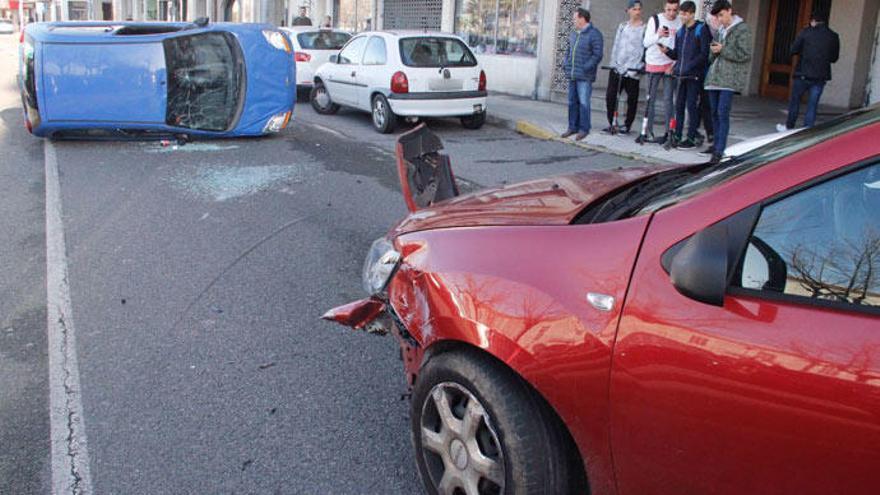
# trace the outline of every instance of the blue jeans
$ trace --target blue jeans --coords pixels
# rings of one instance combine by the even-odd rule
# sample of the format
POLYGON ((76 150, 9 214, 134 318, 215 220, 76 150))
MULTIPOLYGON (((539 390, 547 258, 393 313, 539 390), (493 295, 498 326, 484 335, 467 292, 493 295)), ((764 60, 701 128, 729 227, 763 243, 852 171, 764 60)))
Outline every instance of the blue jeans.
POLYGON ((646 106, 647 128, 647 133, 653 135, 656 99, 660 83, 663 83, 663 93, 665 116, 665 120, 662 125, 663 131, 665 132, 675 112, 674 104, 674 95, 677 85, 676 79, 661 72, 661 73, 648 73, 648 85, 646 106))
POLYGON ((714 132, 715 130, 713 147, 715 155, 723 155, 726 148, 730 125, 730 114, 734 92, 729 90, 707 90, 708 95, 712 112, 714 132))
POLYGON ((585 80, 570 80, 568 100, 569 104, 568 117, 569 117, 568 130, 589 133, 591 128, 591 111, 590 102, 592 90, 592 83, 585 80))
POLYGON ((807 107, 804 123, 805 127, 812 127, 815 123, 818 104, 826 82, 799 78, 795 78, 789 103, 786 127, 790 129, 795 128, 800 108, 801 98, 804 92, 809 91, 807 107))

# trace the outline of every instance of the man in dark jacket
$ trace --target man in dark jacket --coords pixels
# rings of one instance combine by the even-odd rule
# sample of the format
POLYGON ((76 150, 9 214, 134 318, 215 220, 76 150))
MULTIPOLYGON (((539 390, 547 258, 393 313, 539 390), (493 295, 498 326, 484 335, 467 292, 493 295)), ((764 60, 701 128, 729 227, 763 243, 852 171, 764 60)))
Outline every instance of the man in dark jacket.
POLYGON ((712 40, 711 33, 707 25, 696 20, 696 4, 692 1, 685 1, 680 5, 679 15, 683 24, 676 34, 674 49, 660 48, 667 56, 676 61, 673 67, 673 75, 678 78, 678 94, 676 100, 676 117, 675 140, 679 148, 692 149, 698 145, 695 141, 700 119, 698 112, 698 98, 702 88, 709 58, 709 46, 712 40), (687 140, 681 141, 684 127, 685 108, 687 108, 688 124, 687 140))
POLYGON ((295 17, 292 21, 291 26, 312 26, 312 21, 307 15, 307 7, 300 7, 299 16, 295 17))
POLYGON ((592 90, 592 84, 596 78, 598 68, 603 56, 603 38, 601 34, 590 22, 591 17, 588 10, 579 7, 574 15, 575 30, 569 37, 569 48, 563 65, 563 69, 569 80, 569 107, 568 114, 569 118, 568 129, 561 137, 565 138, 577 133, 576 140, 582 140, 589 134, 591 127, 591 114, 590 101, 592 90))
POLYGON ((796 38, 791 49, 792 56, 800 55, 794 74, 794 79, 788 111, 787 129, 795 128, 800 108, 800 103, 803 93, 809 92, 807 108, 804 124, 807 128, 814 125, 819 101, 825 85, 831 78, 831 64, 838 60, 840 43, 838 34, 833 31, 827 26, 825 15, 815 11, 811 17, 810 26, 801 31, 796 38))

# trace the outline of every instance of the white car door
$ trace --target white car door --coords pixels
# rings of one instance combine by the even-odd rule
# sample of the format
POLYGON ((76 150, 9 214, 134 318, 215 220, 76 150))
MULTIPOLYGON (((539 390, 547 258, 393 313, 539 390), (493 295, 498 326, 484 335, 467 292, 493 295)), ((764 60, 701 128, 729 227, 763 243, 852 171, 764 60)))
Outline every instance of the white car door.
POLYGON ((356 105, 357 89, 358 85, 356 78, 367 42, 368 36, 356 36, 339 52, 337 64, 330 64, 326 85, 331 98, 334 102, 350 106, 356 105))
POLYGON ((374 89, 379 89, 386 93, 386 89, 390 86, 390 76, 387 69, 388 53, 385 39, 381 36, 371 36, 368 42, 362 64, 356 78, 359 85, 357 89, 357 107, 364 110, 371 110, 371 96, 374 89))

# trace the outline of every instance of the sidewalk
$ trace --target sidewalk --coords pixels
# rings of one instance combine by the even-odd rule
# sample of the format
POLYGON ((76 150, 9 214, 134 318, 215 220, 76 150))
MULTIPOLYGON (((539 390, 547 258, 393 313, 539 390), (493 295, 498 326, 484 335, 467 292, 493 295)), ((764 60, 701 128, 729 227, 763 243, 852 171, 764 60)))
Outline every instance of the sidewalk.
MULTIPOLYGON (((608 125, 605 110, 604 89, 594 91, 591 103, 592 115, 592 129, 590 135, 581 142, 577 142, 572 139, 559 139, 559 135, 567 129, 567 106, 563 104, 536 100, 499 93, 490 93, 488 100, 488 121, 536 138, 564 142, 589 150, 596 150, 654 163, 698 163, 706 161, 708 156, 697 153, 707 145, 693 150, 665 150, 662 146, 655 144, 640 145, 635 142, 644 114, 644 102, 640 101, 639 109, 631 134, 624 136, 610 136, 600 131, 608 125)), ((787 114, 785 102, 756 97, 737 96, 734 100, 728 146, 749 138, 776 132, 775 125, 784 122, 787 114)), ((819 122, 834 116, 840 112, 820 107, 819 122)), ((654 127, 656 136, 663 134, 665 127, 658 121, 654 127)), ((657 102, 657 116, 662 120, 664 112, 662 102, 657 102)), ((621 113, 625 112, 625 102, 621 106, 621 113)), ((802 105, 802 117, 807 105, 802 105)))

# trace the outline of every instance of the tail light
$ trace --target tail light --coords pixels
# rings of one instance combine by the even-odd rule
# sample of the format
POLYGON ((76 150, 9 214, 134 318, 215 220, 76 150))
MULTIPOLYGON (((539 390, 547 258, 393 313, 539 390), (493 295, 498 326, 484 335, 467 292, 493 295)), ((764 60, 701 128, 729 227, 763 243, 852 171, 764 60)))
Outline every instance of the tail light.
POLYGON ((478 89, 480 91, 486 91, 487 83, 485 72, 481 70, 479 78, 479 82, 478 89))
POLYGON ((311 55, 307 53, 301 52, 296 52, 294 57, 296 62, 309 62, 311 59, 311 55))
POLYGON ((408 93, 409 91, 408 80, 406 75, 403 71, 398 71, 392 76, 391 81, 391 91, 394 93, 408 93))
POLYGON ((24 42, 25 37, 25 33, 23 28, 22 27, 20 35, 20 39, 19 42, 22 43, 24 42))

